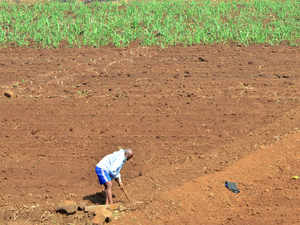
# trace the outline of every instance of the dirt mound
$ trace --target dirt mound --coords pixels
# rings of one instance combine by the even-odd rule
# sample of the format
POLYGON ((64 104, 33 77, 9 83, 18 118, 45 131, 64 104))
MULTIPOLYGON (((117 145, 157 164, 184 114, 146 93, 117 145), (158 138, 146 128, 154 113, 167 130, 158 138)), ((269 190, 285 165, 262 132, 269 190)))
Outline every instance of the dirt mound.
POLYGON ((284 137, 283 140, 272 145, 262 148, 222 171, 194 179, 184 184, 180 187, 163 193, 159 196, 162 200, 157 200, 152 203, 152 207, 157 209, 156 217, 150 218, 146 216, 151 214, 146 210, 141 214, 134 214, 126 218, 131 218, 127 222, 131 222, 133 218, 139 218, 140 224, 205 224, 209 225, 230 224, 279 224, 300 224, 300 217, 299 213, 300 205, 300 196, 299 192, 300 180, 293 179, 292 177, 300 174, 299 163, 300 133, 295 133, 284 137), (238 194, 234 194, 225 188, 224 183, 227 180, 236 181, 241 192, 238 194))
POLYGON ((196 179, 167 194, 168 198, 182 203, 185 210, 184 219, 191 219, 189 224, 198 224, 191 221, 200 222, 203 224, 300 224, 300 216, 298 212, 300 207, 299 181, 292 180, 292 176, 300 174, 299 163, 300 134, 298 133, 285 138, 280 142, 275 144, 261 149, 231 166, 224 171, 196 179), (224 180, 230 180, 237 181, 241 191, 238 195, 233 194, 224 188, 224 180))

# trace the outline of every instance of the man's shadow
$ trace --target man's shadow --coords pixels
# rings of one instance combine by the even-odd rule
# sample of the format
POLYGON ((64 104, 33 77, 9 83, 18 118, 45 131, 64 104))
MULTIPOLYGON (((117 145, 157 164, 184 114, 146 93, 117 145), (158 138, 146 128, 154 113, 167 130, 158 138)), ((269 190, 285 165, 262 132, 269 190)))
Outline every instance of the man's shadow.
MULTIPOLYGON (((103 192, 98 192, 94 194, 88 195, 83 197, 83 200, 87 200, 94 204, 98 204, 103 205, 106 203, 106 195, 105 191, 101 191, 103 192)), ((112 194, 112 198, 116 198, 115 194, 112 194)))
MULTIPOLYGON (((101 204, 101 205, 106 203, 106 195, 105 191, 101 191, 103 192, 98 192, 94 194, 88 195, 83 197, 83 200, 89 200, 91 203, 96 204, 101 204)), ((113 199, 114 198, 116 197, 115 194, 112 194, 113 199)))
POLYGON ((88 195, 83 197, 83 200, 88 200, 94 204, 105 204, 106 199, 106 195, 104 191, 100 192, 98 192, 94 194, 88 195))

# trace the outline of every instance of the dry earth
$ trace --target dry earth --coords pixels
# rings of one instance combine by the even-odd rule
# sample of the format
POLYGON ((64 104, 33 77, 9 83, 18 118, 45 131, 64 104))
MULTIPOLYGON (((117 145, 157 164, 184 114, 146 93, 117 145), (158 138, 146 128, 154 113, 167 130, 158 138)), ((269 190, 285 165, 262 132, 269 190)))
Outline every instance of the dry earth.
MULTIPOLYGON (((124 216, 110 223, 117 224, 299 224, 299 180, 291 180, 292 175, 299 175, 299 135, 297 131, 300 127, 300 48, 284 46, 253 46, 247 47, 224 45, 207 46, 177 47, 163 49, 137 46, 121 49, 107 47, 98 49, 33 49, 9 48, 0 50, 0 111, 0 224, 91 224, 91 219, 85 213, 68 216, 56 214, 54 210, 60 200, 85 201, 90 204, 101 203, 103 199, 97 192, 101 192, 94 171, 94 166, 104 155, 122 147, 130 147, 136 152, 135 159, 127 164, 123 170, 124 181, 130 195, 137 200, 145 202, 124 216), (224 187, 224 180, 236 181, 242 193, 235 195, 224 187), (4 92, 10 93, 11 97, 4 96, 4 92)), ((126 199, 115 185, 114 190, 116 202, 126 204, 126 199)))

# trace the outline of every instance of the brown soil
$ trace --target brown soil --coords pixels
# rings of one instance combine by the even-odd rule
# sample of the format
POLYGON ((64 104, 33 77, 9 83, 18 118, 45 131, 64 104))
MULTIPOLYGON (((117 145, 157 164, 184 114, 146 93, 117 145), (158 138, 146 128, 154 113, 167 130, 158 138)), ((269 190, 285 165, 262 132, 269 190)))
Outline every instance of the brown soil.
MULTIPOLYGON (((145 202, 127 215, 111 223, 121 224, 300 224, 299 209, 299 180, 291 180, 291 176, 300 175, 298 150, 300 136, 296 132, 300 126, 300 49, 286 46, 269 47, 263 46, 244 47, 216 45, 208 46, 177 47, 164 49, 133 46, 123 49, 107 48, 93 49, 29 49, 13 48, 1 49, 0 56, 0 111, 0 169, 0 224, 90 224, 91 219, 84 215, 64 216, 55 214, 54 209, 59 201, 67 199, 100 203, 100 197, 96 193, 101 191, 94 172, 94 166, 104 155, 122 147, 131 147, 135 152, 135 158, 121 170, 129 193, 134 199, 145 202), (224 180, 236 181, 242 192, 236 195, 224 188, 224 180), (5 95, 8 91, 12 96, 5 95)), ((116 203, 127 201, 115 184, 114 189, 116 203)))

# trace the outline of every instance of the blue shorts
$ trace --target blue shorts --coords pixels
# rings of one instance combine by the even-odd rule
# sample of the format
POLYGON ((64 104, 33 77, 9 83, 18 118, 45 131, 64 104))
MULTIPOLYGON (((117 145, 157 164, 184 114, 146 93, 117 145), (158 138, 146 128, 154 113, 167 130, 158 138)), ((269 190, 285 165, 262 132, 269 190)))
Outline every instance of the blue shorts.
POLYGON ((107 171, 100 168, 96 166, 96 169, 95 170, 98 177, 99 183, 102 185, 112 180, 108 172, 107 171))

